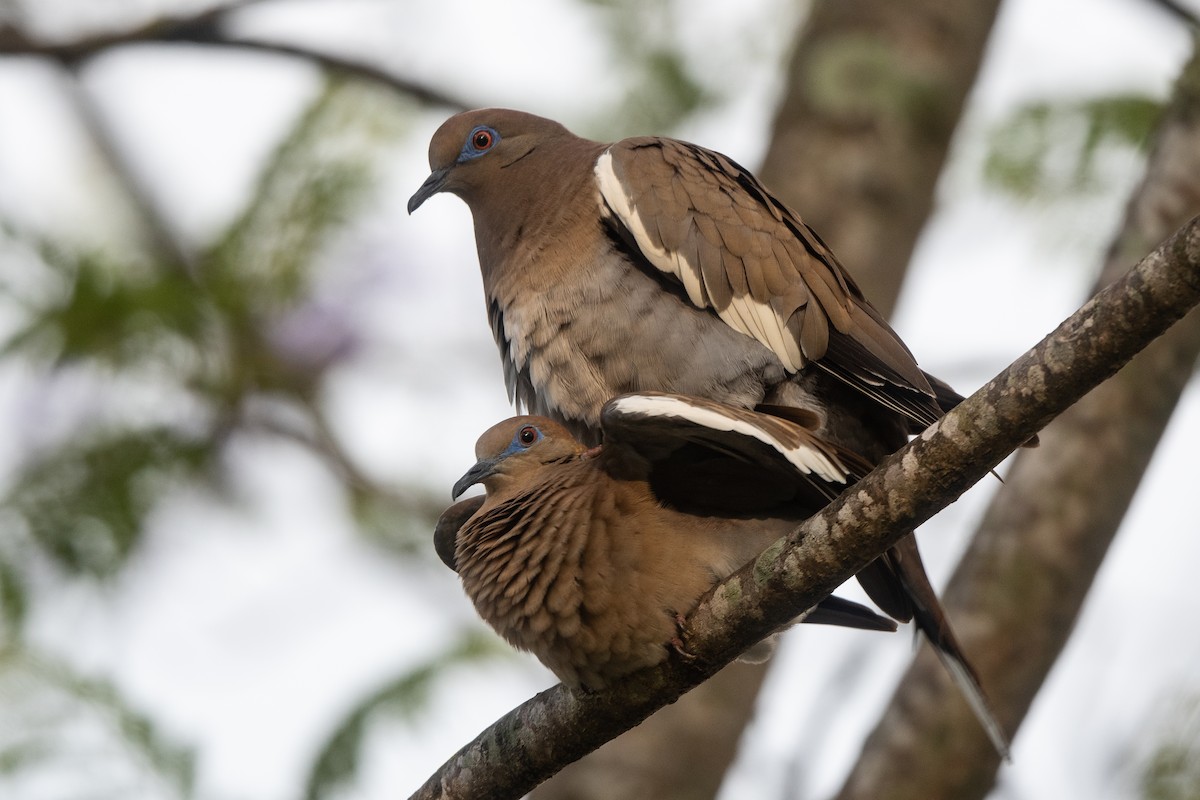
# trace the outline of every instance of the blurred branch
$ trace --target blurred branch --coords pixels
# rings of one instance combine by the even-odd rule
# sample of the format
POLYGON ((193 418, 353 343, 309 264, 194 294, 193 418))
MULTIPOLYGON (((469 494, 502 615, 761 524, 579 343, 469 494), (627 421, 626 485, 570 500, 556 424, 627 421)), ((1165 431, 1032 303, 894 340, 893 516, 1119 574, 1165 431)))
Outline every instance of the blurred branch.
POLYGON ((1151 0, 1152 4, 1157 5, 1170 14, 1194 29, 1200 29, 1200 18, 1195 11, 1187 7, 1177 0, 1151 0))
POLYGON ((202 31, 213 27, 226 15, 241 8, 264 2, 264 0, 228 0, 216 6, 189 16, 171 16, 155 19, 136 28, 124 31, 99 33, 69 42, 40 42, 30 38, 17 26, 0 27, 0 54, 45 56, 71 66, 106 49, 124 44, 145 41, 170 41, 193 30, 202 31))
POLYGON ((386 504, 393 514, 416 517, 429 531, 446 506, 446 499, 432 497, 430 492, 418 490, 399 490, 385 486, 368 475, 358 466, 330 428, 326 416, 315 407, 306 406, 307 420, 312 429, 288 423, 279 416, 265 416, 248 420, 240 420, 240 426, 247 430, 264 432, 301 445, 333 470, 341 483, 354 493, 386 504))
POLYGON ((85 127, 145 224, 153 250, 163 260, 184 265, 192 272, 196 267, 196 256, 185 249, 149 189, 137 176, 115 141, 100 109, 76 78, 88 59, 111 49, 134 44, 157 43, 164 44, 183 43, 251 49, 309 60, 333 72, 366 78, 425 104, 460 109, 469 107, 464 101, 422 84, 395 76, 377 67, 345 57, 278 42, 229 38, 223 30, 231 13, 264 0, 234 0, 190 16, 158 19, 131 30, 98 34, 69 42, 47 42, 31 39, 20 27, 0 21, 0 55, 44 57, 58 62, 76 79, 69 82, 68 91, 85 127))
MULTIPOLYGON (((1111 380, 1096 388, 1040 433, 1041 447, 1018 453, 945 593, 944 603, 988 691, 997 716, 1010 732, 1017 729, 1066 643, 1094 579, 1200 355, 1200 315, 1194 313, 1145 350, 1111 380)), ((838 797, 847 800, 886 796, 894 800, 983 798, 991 789, 1000 762, 930 651, 924 647, 905 675, 838 797)), ((1118 280, 1127 266, 1200 210, 1200 47, 1177 81, 1175 94, 1160 121, 1144 179, 1129 201, 1123 225, 1111 248, 1096 287, 1118 280)))
POLYGON ((189 16, 157 20, 137 28, 121 32, 99 34, 69 42, 57 43, 34 41, 16 27, 0 27, 0 55, 40 56, 58 61, 67 68, 75 71, 82 62, 109 49, 133 44, 156 43, 186 43, 248 49, 306 59, 332 71, 355 75, 379 82, 424 104, 460 110, 473 107, 462 99, 424 84, 397 76, 375 66, 347 57, 274 41, 229 38, 224 31, 224 24, 232 12, 263 0, 239 0, 189 16))
POLYGON ((815 3, 788 67, 789 79, 775 117, 771 142, 759 175, 789 205, 799 211, 851 271, 867 298, 886 316, 890 317, 915 246, 934 206, 935 193, 951 141, 976 78, 999 7, 999 0, 953 3, 936 0, 909 0, 901 5, 887 0, 827 0, 815 3))
MULTIPOLYGON (((155 256, 162 261, 183 266, 194 275, 195 256, 187 251, 172 230, 169 222, 148 188, 137 176, 135 171, 122 153, 98 105, 78 80, 78 74, 72 74, 73 79, 65 82, 67 91, 83 125, 112 174, 124 190, 147 234, 155 256)), ((68 65, 74 72, 75 64, 68 65)))
POLYGON ((603 691, 575 694, 558 684, 501 718, 442 766, 413 796, 414 800, 449 797, 517 798, 568 763, 588 753, 695 686, 753 644, 823 598, 913 528, 945 507, 1045 424, 1113 373, 1200 302, 1200 220, 1198 216, 1118 281, 1104 289, 1028 353, 783 540, 718 586, 689 616, 683 640, 690 659, 673 658, 603 691))
POLYGON ((480 105, 418 82, 398 76, 385 70, 359 61, 334 54, 314 51, 300 46, 249 38, 228 39, 218 36, 211 38, 190 38, 182 40, 196 43, 238 47, 310 60, 327 69, 377 81, 426 105, 443 107, 457 111, 465 110, 480 105))
MULTIPOLYGON (((183 248, 147 187, 138 178, 121 152, 99 107, 77 80, 83 60, 108 48, 127 42, 151 40, 161 36, 169 37, 174 30, 191 26, 205 27, 213 24, 220 17, 233 10, 253 4, 263 0, 231 0, 223 4, 188 18, 169 18, 155 20, 131 31, 99 34, 67 43, 48 43, 31 40, 16 23, 5 24, 0 20, 0 55, 24 55, 48 57, 58 61, 71 74, 72 80, 67 82, 66 90, 84 126, 112 174, 121 185, 145 227, 156 256, 162 260, 194 268, 194 257, 183 248)), ((14 5, 10 17, 19 17, 19 8, 14 5)))

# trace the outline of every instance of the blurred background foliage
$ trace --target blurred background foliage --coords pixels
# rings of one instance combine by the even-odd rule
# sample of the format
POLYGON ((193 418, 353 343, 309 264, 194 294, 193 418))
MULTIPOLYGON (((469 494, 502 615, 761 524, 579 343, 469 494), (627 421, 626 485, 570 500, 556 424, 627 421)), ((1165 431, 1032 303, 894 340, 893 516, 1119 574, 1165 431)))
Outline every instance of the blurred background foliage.
POLYGON ((76 797, 79 784, 90 785, 94 797, 116 797, 144 795, 166 798, 192 797, 195 758, 189 750, 170 741, 147 716, 132 709, 110 683, 82 677, 77 671, 48 655, 35 653, 10 641, 0 649, 0 707, 3 711, 3 722, 0 726, 0 786, 6 777, 19 774, 28 790, 41 796, 76 797))
POLYGON ((196 482, 225 497, 231 489, 222 479, 220 454, 231 438, 247 431, 264 431, 298 441, 327 457, 336 458, 319 401, 324 373, 351 351, 355 343, 349 329, 326 330, 309 337, 303 350, 290 346, 277 332, 313 300, 312 283, 322 246, 345 225, 366 194, 369 173, 381 145, 400 132, 401 108, 373 88, 334 78, 327 85, 265 167, 248 208, 224 236, 189 265, 128 254, 128 258, 67 251, 59 245, 13 232, 9 236, 38 255, 43 275, 22 275, 28 287, 5 287, 25 318, 4 344, 3 357, 19 360, 46 376, 70 377, 69 391, 87 386, 92 410, 29 455, 6 494, 3 507, 37 547, 64 572, 112 578, 137 544, 148 512, 178 484, 196 482), (174 419, 147 419, 125 401, 140 389, 173 399, 174 419))
MULTIPOLYGON (((354 320, 320 312, 319 283, 328 250, 372 200, 373 181, 420 101, 372 81, 331 70, 320 91, 270 156, 242 213, 215 241, 186 257, 137 241, 121 252, 78 249, 69 239, 0 219, 0 299, 11 322, 0 341, 0 358, 43 381, 49 409, 62 418, 25 437, 23 456, 0 490, 0 777, 19 773, 52 783, 66 764, 78 775, 104 760, 103 781, 90 796, 122 797, 129 786, 156 786, 163 797, 191 796, 194 753, 161 731, 113 688, 28 644, 23 629, 36 582, 50 586, 119 581, 156 508, 184 489, 236 507, 240 500, 223 456, 232 442, 247 435, 279 437, 307 449, 341 480, 360 531, 402 558, 432 558, 427 537, 444 502, 419 488, 378 485, 346 452, 331 428, 322 400, 326 377, 359 347, 354 320)), ((1104 157, 1143 147, 1160 108, 1154 99, 1124 94, 1038 102, 989 124, 987 151, 975 175, 992 190, 1044 209, 1112 189, 1104 157)), ((687 6, 665 0, 579 0, 607 21, 596 33, 623 68, 619 98, 591 115, 600 129, 668 132, 726 91, 692 65, 697 55, 671 34, 687 6)), ((335 796, 353 781, 362 739, 378 719, 411 719, 447 667, 507 652, 474 628, 442 653, 400 674, 350 709, 315 757, 305 793, 310 800, 335 796)), ((1146 761, 1142 793, 1147 800, 1200 798, 1200 731, 1194 703, 1183 724, 1166 726, 1166 736, 1146 761)))
MULTIPOLYGON (((86 764, 89 758, 126 758, 133 773, 158 774, 175 794, 189 794, 192 755, 164 738, 109 686, 73 673, 69 667, 25 646, 22 635, 31 576, 67 583, 82 580, 120 581, 121 571, 142 538, 149 514, 183 487, 204 492, 215 502, 239 502, 222 457, 232 440, 251 434, 281 437, 307 448, 341 476, 364 531, 410 555, 420 552, 440 505, 419 490, 396 492, 367 480, 332 435, 321 401, 326 374, 356 348, 351 322, 311 314, 324 248, 350 225, 371 191, 371 178, 390 143, 403 134, 409 107, 401 96, 362 80, 332 77, 266 163, 245 210, 221 237, 187 264, 135 248, 120 254, 80 251, 4 222, 7 257, 22 262, 22 271, 4 271, 4 298, 19 321, 0 347, 0 358, 18 362, 47 382, 48 391, 76 398, 81 407, 59 431, 29 449, 4 491, 0 558, 0 599, 4 622, 0 657, 0 773, 86 764)), ((370 703, 388 707, 413 706, 433 669, 427 666, 422 677, 406 675, 370 703)), ((473 634, 448 659, 470 659, 484 651, 473 634)), ((321 760, 318 773, 330 774, 329 759, 321 760)), ((344 743, 349 722, 333 739, 344 743)), ((371 710, 355 712, 359 725, 371 710)), ((123 796, 115 784, 108 795, 123 796)))
POLYGON ((1149 753, 1142 761, 1141 792, 1144 800, 1198 800, 1200 796, 1200 697, 1181 692, 1182 700, 1173 700, 1167 704, 1168 710, 1149 734, 1151 745, 1149 753))
POLYGON ((1121 94, 1082 99, 1067 98, 1024 105, 997 123, 989 134, 989 147, 984 166, 984 175, 990 185, 1023 200, 1036 200, 1040 203, 1063 203, 1111 190, 1107 172, 1103 167, 1103 156, 1132 149, 1143 150, 1162 110, 1162 101, 1144 95, 1121 94))

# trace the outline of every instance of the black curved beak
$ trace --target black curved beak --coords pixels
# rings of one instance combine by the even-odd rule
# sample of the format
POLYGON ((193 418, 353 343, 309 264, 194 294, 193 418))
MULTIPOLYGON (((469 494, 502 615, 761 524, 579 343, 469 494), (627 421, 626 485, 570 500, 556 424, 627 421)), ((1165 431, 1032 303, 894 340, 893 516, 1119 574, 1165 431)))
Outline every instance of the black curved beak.
POLYGON ((449 166, 432 172, 417 191, 409 200, 407 204, 407 210, 410 215, 430 197, 442 191, 450 171, 449 166))
POLYGON ((469 488, 493 474, 497 463, 497 459, 481 459, 462 476, 454 485, 452 491, 452 499, 456 500, 469 488))

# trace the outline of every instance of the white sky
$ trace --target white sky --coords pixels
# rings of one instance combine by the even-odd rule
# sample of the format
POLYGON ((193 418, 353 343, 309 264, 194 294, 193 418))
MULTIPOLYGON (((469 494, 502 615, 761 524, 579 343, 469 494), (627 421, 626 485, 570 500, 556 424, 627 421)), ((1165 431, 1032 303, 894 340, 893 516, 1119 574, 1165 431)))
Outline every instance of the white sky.
MULTIPOLYGON (((346 523, 345 498, 324 469, 287 446, 255 441, 235 449, 229 460, 251 504, 224 510, 202 496, 178 498, 156 513, 149 538, 117 586, 58 589, 39 598, 29 632, 35 640, 115 683, 174 736, 197 749, 200 798, 278 800, 295 797, 315 750, 354 701, 446 645, 448 632, 475 620, 453 576, 402 563, 365 543, 346 523)), ((1144 0, 1009 0, 1002 12, 937 214, 920 246, 896 325, 925 367, 967 391, 981 384, 1078 306, 1122 208, 1124 190, 1068 215, 1069 246, 1054 238, 1037 213, 978 191, 979 137, 989 124, 1021 101, 1128 90, 1165 95, 1190 46, 1184 30, 1144 0)), ((486 322, 467 209, 451 196, 434 198, 412 219, 402 205, 426 174, 425 144, 444 114, 420 114, 386 170, 375 209, 356 227, 360 238, 330 285, 354 301, 367 352, 335 377, 328 394, 338 432, 371 472, 389 482, 421 481, 444 492, 471 461, 475 436, 509 411, 486 322)), ((1191 623, 1200 611, 1190 572, 1200 558, 1200 530, 1183 503, 1195 490, 1191 443, 1200 440, 1200 398, 1194 387, 1188 392, 1089 600, 1072 641, 1026 720, 994 797, 1032 800, 1129 797, 1130 765, 1117 763, 1179 695, 1200 692, 1200 639, 1191 623)), ((403 2, 315 2, 263 7, 245 15, 244 30, 366 56, 396 71, 490 105, 509 105, 558 117, 584 134, 621 85, 607 76, 617 67, 596 34, 599 12, 585 4, 536 0, 522 5, 412 0, 403 2)), ((85 87, 99 99, 126 149, 187 242, 201 242, 231 221, 262 160, 316 88, 314 70, 291 60, 232 52, 145 48, 106 56, 87 69, 85 87)), ((834 791, 910 656, 910 637, 807 629, 786 643, 724 798, 778 796, 786 785, 818 798, 834 791), (853 663, 861 669, 837 702, 828 702, 829 684, 853 663)), ((115 195, 96 188, 99 170, 60 95, 62 80, 43 64, 0 59, 0 213, 47 230, 71 229, 88 242, 119 242, 132 224, 111 218, 115 195)), ((679 32, 729 99, 676 132, 753 164, 763 151, 792 15, 784 0, 729 4, 693 1, 679 32)), ((532 659, 516 657, 457 672, 440 683, 431 709, 412 725, 381 725, 369 741, 366 769, 351 797, 405 797, 444 759, 498 716, 553 681, 532 659)), ((921 531, 934 583, 945 579, 994 487, 987 481, 921 531)), ((0 471, 35 434, 21 429, 49 391, 12 367, 0 374, 0 415, 18 434, 0 440, 0 471)), ((1126 186, 1138 176, 1136 163, 1112 167, 1126 186)), ((20 787, 22 800, 56 797, 34 787, 20 787)))

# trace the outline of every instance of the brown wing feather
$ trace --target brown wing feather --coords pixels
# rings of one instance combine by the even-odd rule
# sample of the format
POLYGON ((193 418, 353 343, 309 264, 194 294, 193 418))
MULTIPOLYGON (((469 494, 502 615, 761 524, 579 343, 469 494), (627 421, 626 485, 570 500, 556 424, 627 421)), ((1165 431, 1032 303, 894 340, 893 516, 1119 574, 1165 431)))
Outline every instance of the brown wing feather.
POLYGON ((614 143, 597 164, 597 177, 607 212, 625 226, 649 263, 680 282, 693 305, 711 309, 728 324, 768 346, 791 371, 798 371, 811 361, 923 426, 940 415, 934 392, 908 349, 871 305, 822 240, 794 212, 770 194, 749 172, 719 153, 672 139, 641 137, 614 143), (847 342, 835 348, 839 336, 847 342))

